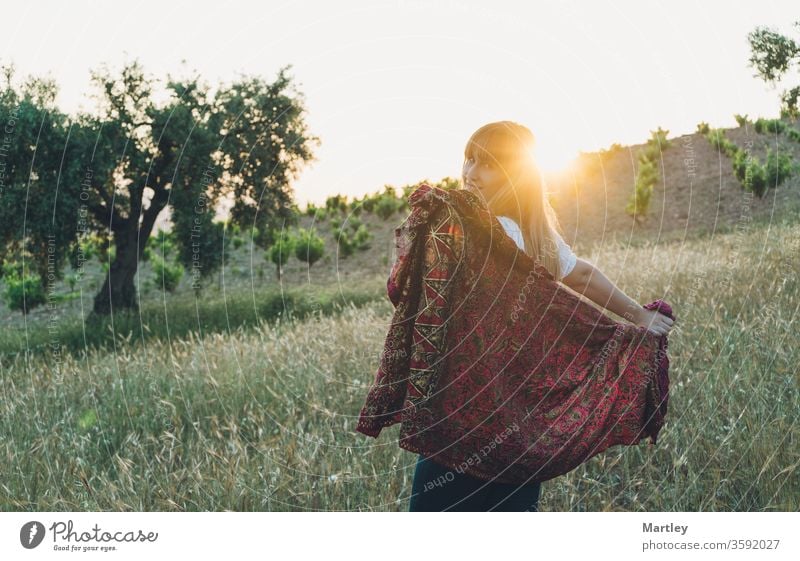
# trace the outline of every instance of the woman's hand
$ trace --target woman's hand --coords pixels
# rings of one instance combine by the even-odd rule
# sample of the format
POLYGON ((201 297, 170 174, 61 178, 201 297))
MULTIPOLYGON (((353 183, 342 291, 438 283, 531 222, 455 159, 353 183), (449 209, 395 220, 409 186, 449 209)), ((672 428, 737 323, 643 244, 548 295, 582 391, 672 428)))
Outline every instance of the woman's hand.
POLYGON ((672 319, 656 310, 650 310, 642 307, 634 321, 634 323, 639 326, 646 327, 649 331, 659 335, 664 335, 669 333, 674 323, 672 319))

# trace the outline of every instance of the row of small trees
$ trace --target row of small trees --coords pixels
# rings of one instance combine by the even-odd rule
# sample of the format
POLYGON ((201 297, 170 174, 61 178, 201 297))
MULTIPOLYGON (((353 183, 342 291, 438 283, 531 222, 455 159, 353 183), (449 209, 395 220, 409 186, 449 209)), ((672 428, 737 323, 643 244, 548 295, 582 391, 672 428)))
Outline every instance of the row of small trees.
MULTIPOLYGON (((768 188, 776 188, 795 172, 795 166, 790 155, 767 148, 766 161, 763 165, 757 157, 742 149, 726 138, 721 129, 714 129, 704 122, 700 122, 697 127, 697 131, 701 134, 717 149, 721 151, 732 160, 734 174, 744 190, 753 193, 761 199, 768 188)), ((754 124, 755 131, 760 134, 771 133, 778 134, 794 130, 797 136, 786 134, 794 140, 800 139, 800 133, 779 119, 763 119, 759 118, 754 124)), ((746 115, 737 115, 735 117, 739 126, 746 126, 749 122, 746 115)))
MULTIPOLYGON (((267 236, 260 233, 257 226, 244 231, 236 222, 213 221, 208 227, 214 229, 213 243, 207 244, 204 250, 204 264, 215 270, 222 264, 224 255, 229 248, 238 249, 248 240, 252 240, 255 245, 264 248, 266 260, 275 264, 277 277, 281 278, 282 269, 293 256, 311 267, 325 255, 325 242, 313 228, 297 228, 300 212, 295 205, 280 230, 267 236)), ((408 208, 408 197, 418 183, 398 188, 388 185, 381 191, 348 200, 346 195, 329 196, 323 208, 310 203, 304 212, 318 220, 328 220, 340 259, 344 259, 355 253, 369 248, 373 236, 359 217, 363 211, 386 220, 408 208)), ((178 233, 159 230, 144 241, 140 260, 150 263, 152 271, 152 285, 167 292, 174 292, 185 275, 185 262, 191 262, 183 254, 186 247, 178 238, 178 233)), ((32 309, 45 303, 47 299, 44 280, 27 267, 23 270, 22 264, 30 255, 7 255, 0 268, 0 278, 3 282, 3 297, 9 308, 27 313, 32 309)), ((82 276, 83 264, 97 259, 104 274, 108 274, 110 264, 115 262, 117 249, 112 236, 107 232, 86 232, 73 245, 69 253, 70 272, 63 276, 73 290, 82 276)), ((438 182, 422 181, 446 188, 458 187, 458 180, 446 178, 438 182)))
MULTIPOLYGON (((725 137, 721 129, 712 129, 705 121, 697 125, 697 131, 716 147, 732 159, 734 173, 744 189, 762 198, 767 188, 778 186, 797 170, 790 155, 767 148, 766 161, 763 165, 756 157, 738 147, 725 137)), ((651 196, 658 179, 658 167, 657 163, 662 151, 670 146, 667 136, 668 132, 660 127, 655 131, 651 131, 651 136, 638 158, 638 167, 633 192, 625 208, 626 212, 634 217, 637 221, 648 212, 651 196)), ((755 131, 760 134, 783 134, 795 142, 800 142, 800 131, 792 127, 780 119, 767 119, 759 118, 752 124, 755 131)), ((739 126, 746 126, 750 122, 746 115, 734 115, 739 126)), ((620 145, 613 145, 609 150, 601 151, 601 157, 619 150, 620 145)))
MULTIPOLYGON (((281 278, 282 269, 293 256, 311 267, 325 255, 325 241, 313 229, 299 228, 294 229, 286 228, 279 233, 274 241, 265 252, 266 260, 275 264, 277 277, 281 278)), ((174 292, 186 272, 177 256, 179 246, 174 233, 161 230, 149 238, 142 254, 142 260, 151 264, 153 274, 151 283, 167 292, 174 292)), ((21 261, 4 262, 0 273, 4 285, 3 296, 9 308, 27 313, 32 309, 46 302, 46 289, 38 275, 23 272, 21 261)), ((365 224, 356 218, 349 220, 347 225, 342 225, 341 221, 335 218, 331 222, 340 258, 345 258, 357 251, 369 249, 372 236, 365 224)), ((95 259, 100 263, 103 271, 107 272, 109 265, 114 259, 115 247, 97 235, 87 235, 80 242, 81 263, 95 259)), ((243 245, 246 236, 255 239, 259 238, 256 231, 243 233, 237 225, 231 225, 231 235, 226 238, 237 249, 243 245)), ((71 273, 67 278, 73 288, 80 275, 71 273)))
MULTIPOLYGON (((9 309, 21 311, 26 314, 31 310, 44 304, 47 300, 46 289, 41 277, 24 268, 22 260, 8 260, 3 262, 0 273, 3 283, 2 296, 9 309)), ((175 256, 176 248, 175 236, 160 230, 158 233, 149 239, 143 251, 142 260, 150 263, 153 271, 152 284, 168 292, 173 292, 184 275, 184 268, 175 256)), ((100 263, 103 274, 108 274, 109 264, 115 260, 116 247, 95 233, 83 237, 77 244, 77 248, 69 258, 74 270, 66 275, 65 279, 73 292, 82 275, 84 262, 95 259, 100 263)))
POLYGON ((459 188, 460 184, 456 178, 446 177, 436 183, 427 179, 397 188, 391 185, 385 185, 383 190, 350 199, 345 195, 339 194, 327 197, 324 206, 319 206, 309 202, 305 210, 306 215, 320 221, 331 219, 337 216, 359 216, 363 212, 375 215, 384 220, 388 220, 397 214, 409 210, 408 203, 408 198, 412 191, 418 187, 422 182, 445 189, 459 188))

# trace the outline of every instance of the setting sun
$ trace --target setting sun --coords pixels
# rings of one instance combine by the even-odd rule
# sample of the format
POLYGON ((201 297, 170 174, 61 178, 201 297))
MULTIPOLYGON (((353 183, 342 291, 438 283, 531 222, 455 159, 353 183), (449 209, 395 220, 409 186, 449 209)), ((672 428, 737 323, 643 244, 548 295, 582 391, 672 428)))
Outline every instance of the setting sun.
POLYGON ((567 150, 560 146, 552 145, 545 145, 534 148, 531 152, 531 157, 539 166, 543 173, 549 174, 564 171, 571 167, 575 163, 577 156, 577 151, 567 150))

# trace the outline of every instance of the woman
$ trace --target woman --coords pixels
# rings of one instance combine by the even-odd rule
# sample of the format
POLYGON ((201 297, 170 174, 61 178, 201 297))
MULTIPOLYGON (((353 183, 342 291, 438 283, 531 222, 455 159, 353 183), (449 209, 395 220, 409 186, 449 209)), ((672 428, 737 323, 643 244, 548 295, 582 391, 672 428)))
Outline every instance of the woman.
MULTIPOLYGON (((673 320, 655 310, 644 308, 619 289, 600 271, 587 261, 577 258, 558 233, 555 214, 543 193, 541 177, 533 158, 534 136, 528 128, 510 120, 486 124, 473 133, 465 148, 462 176, 464 187, 479 196, 496 216, 506 232, 526 254, 540 261, 557 280, 601 306, 658 335, 667 335, 673 325, 673 320)), ((417 462, 409 507, 409 511, 536 511, 538 504, 541 483, 518 485, 484 481, 439 465, 431 459, 420 455, 417 462)))

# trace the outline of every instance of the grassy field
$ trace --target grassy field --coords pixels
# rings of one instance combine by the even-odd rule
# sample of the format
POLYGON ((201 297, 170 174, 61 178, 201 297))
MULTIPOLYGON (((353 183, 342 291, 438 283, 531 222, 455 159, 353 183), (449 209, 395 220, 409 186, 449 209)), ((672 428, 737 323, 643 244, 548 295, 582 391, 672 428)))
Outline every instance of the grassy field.
MULTIPOLYGON (((1 359, 0 431, 4 470, 0 485, 1 510, 59 511, 105 510, 407 510, 416 456, 397 447, 397 425, 374 440, 353 431, 357 416, 377 366, 392 309, 386 298, 356 306, 347 305, 337 313, 256 325, 238 331, 148 339, 141 345, 119 341, 110 349, 59 355, 10 355, 1 359)), ((796 511, 800 506, 800 391, 798 384, 800 341, 796 326, 800 293, 800 224, 745 227, 719 236, 655 245, 596 248, 587 256, 628 294, 643 303, 662 296, 673 306, 680 325, 670 335, 671 390, 669 418, 656 446, 613 448, 570 473, 542 484, 542 511, 796 511)))

